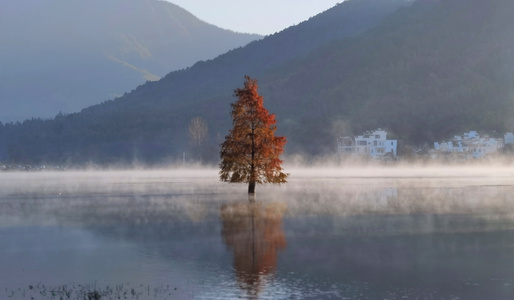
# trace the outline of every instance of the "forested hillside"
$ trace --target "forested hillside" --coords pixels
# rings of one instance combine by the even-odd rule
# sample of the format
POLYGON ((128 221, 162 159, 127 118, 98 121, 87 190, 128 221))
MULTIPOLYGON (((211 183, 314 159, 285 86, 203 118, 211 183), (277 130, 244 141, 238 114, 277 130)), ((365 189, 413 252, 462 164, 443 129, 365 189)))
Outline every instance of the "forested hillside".
POLYGON ((60 110, 67 113, 76 112, 90 105, 114 98, 147 81, 155 81, 169 72, 190 66, 199 60, 211 59, 229 50, 242 46, 261 37, 257 35, 237 33, 205 23, 183 9, 166 1, 150 0, 42 0, 34 1, 2 0, 0 12, 0 99, 0 122, 19 121, 32 117, 54 117, 60 110))
POLYGON ((310 148, 313 152, 319 149, 319 145, 331 145, 336 130, 342 128, 354 133, 379 127, 385 128, 397 138, 412 145, 420 145, 449 137, 467 130, 485 130, 503 132, 514 129, 514 101, 513 97, 514 61, 514 19, 510 17, 514 10, 514 2, 506 0, 481 1, 477 0, 443 0, 439 1, 419 1, 411 8, 402 10, 368 33, 352 41, 341 40, 320 48, 306 59, 271 75, 267 86, 273 99, 277 101, 278 118, 286 124, 286 133, 297 138, 298 145, 317 145, 310 148), (293 115, 286 111, 292 107, 303 107, 302 113, 293 115), (315 124, 308 133, 302 124, 315 124))
MULTIPOLYGON (((329 38, 282 59, 275 54, 288 47, 275 48, 289 37, 298 44, 307 44, 311 36, 299 34, 309 31, 318 38, 323 29, 331 32, 336 28, 324 16, 332 16, 373 0, 350 0, 304 23, 209 61, 198 63, 188 69, 171 73, 159 81, 146 84, 118 99, 85 109, 81 113, 57 117, 50 121, 32 120, 20 125, 2 126, 10 159, 40 161, 89 161, 102 162, 140 160, 150 162, 181 158, 183 152, 212 160, 216 159, 220 137, 225 135, 230 124, 229 113, 232 91, 241 85, 245 74, 258 79, 266 107, 277 115, 278 135, 287 135, 286 153, 306 153, 314 155, 334 151, 336 137, 379 127, 385 128, 404 144, 418 145, 442 139, 467 130, 512 130, 514 126, 514 104, 511 83, 514 76, 514 30, 514 2, 506 0, 445 0, 419 1, 410 6, 403 2, 381 17, 376 16, 363 26, 357 12, 350 13, 361 29, 329 38), (188 144, 187 129, 189 121, 198 116, 208 121, 210 142, 198 149, 188 144), (307 26, 301 31, 295 32, 302 26, 307 26)), ((365 6, 359 13, 371 12, 365 6)))

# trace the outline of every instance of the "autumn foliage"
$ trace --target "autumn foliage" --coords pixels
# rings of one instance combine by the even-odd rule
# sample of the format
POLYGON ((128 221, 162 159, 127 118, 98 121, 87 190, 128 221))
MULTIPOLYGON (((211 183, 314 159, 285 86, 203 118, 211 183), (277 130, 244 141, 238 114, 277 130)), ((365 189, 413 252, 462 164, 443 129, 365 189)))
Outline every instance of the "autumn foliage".
POLYGON ((258 85, 255 79, 245 76, 244 88, 239 88, 234 91, 234 96, 238 98, 236 102, 231 104, 232 110, 233 127, 221 145, 220 179, 225 182, 242 183, 249 183, 248 193, 255 193, 255 183, 261 184, 268 183, 277 184, 286 183, 287 174, 282 172, 280 156, 283 152, 286 141, 286 137, 276 137, 275 115, 268 112, 263 105, 263 97, 258 94, 258 85))

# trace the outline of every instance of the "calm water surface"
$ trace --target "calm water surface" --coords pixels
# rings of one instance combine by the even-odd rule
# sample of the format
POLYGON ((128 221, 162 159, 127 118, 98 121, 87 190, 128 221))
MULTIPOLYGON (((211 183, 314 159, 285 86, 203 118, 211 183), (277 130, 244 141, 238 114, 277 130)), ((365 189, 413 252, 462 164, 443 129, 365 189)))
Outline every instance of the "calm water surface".
POLYGON ((205 171, 178 170, 174 171, 0 173, 0 299, 87 299, 94 290, 105 299, 320 299, 514 299, 514 169, 448 169, 398 169, 335 170, 317 173, 313 170, 292 170, 289 183, 280 187, 258 186, 256 200, 248 199, 245 185, 233 185, 217 182, 217 170, 205 171))

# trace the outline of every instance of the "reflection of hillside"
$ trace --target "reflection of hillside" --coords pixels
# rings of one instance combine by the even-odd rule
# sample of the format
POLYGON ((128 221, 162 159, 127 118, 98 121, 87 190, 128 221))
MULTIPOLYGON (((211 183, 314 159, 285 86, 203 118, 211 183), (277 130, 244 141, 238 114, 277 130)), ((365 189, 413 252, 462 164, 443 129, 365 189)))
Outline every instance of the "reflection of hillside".
POLYGON ((208 195, 194 196, 190 195, 92 195, 71 195, 43 196, 28 198, 15 198, 0 201, 0 226, 12 225, 20 223, 39 226, 46 225, 69 225, 92 226, 119 224, 166 224, 176 222, 200 222, 218 218, 218 208, 214 205, 209 206, 207 201, 212 201, 212 196, 208 195))
POLYGON ((514 198, 512 198, 514 187, 510 186, 480 185, 482 186, 465 185, 447 186, 444 181, 435 182, 425 181, 417 184, 404 180, 383 182, 370 180, 362 180, 361 182, 343 185, 338 182, 332 184, 318 182, 311 187, 307 185, 297 186, 288 190, 288 197, 295 199, 294 205, 289 205, 287 213, 295 215, 318 215, 322 214, 342 216, 368 214, 469 214, 502 213, 514 210, 514 198))
MULTIPOLYGON (((422 221, 407 217, 391 219, 384 215, 380 216, 359 216, 358 224, 353 223, 354 219, 350 217, 339 218, 309 217, 301 227, 297 222, 292 232, 289 225, 287 231, 289 246, 302 251, 292 251, 279 262, 284 271, 296 270, 298 261, 303 266, 308 266, 309 276, 325 276, 341 282, 366 282, 365 289, 387 287, 393 289, 400 286, 406 289, 422 285, 436 290, 442 287, 452 288, 450 283, 471 278, 481 278, 484 284, 493 283, 491 278, 509 278, 513 278, 512 262, 514 242, 513 221, 510 230, 481 231, 480 226, 488 226, 484 221, 469 225, 475 226, 476 231, 468 232, 463 223, 455 230, 460 232, 419 232, 421 223, 431 226, 425 216, 418 216, 422 221)), ((396 295, 387 297, 380 295, 374 295, 367 298, 356 295, 344 295, 351 299, 436 299, 433 294, 427 297, 426 289, 424 294, 408 296, 396 295)), ((487 289, 481 290, 476 287, 469 290, 469 295, 458 295, 463 299, 512 299, 512 294, 504 297, 487 297, 487 289)), ((436 230, 440 224, 448 231, 452 230, 452 215, 434 221, 436 230)), ((463 285, 456 284, 456 289, 462 289, 463 285)), ((449 299, 458 297, 441 297, 439 299, 449 299)))
POLYGON ((510 213, 500 214, 484 214, 461 215, 453 214, 444 214, 440 215, 434 214, 396 215, 371 215, 349 216, 335 220, 332 224, 337 235, 352 236, 381 236, 404 235, 413 235, 443 233, 455 233, 488 232, 514 229, 514 214, 510 213))
POLYGON ((242 289, 246 291, 251 297, 256 297, 259 293, 268 276, 273 274, 277 266, 277 256, 279 251, 285 249, 286 245, 286 241, 284 233, 281 227, 282 221, 282 215, 285 209, 285 205, 276 203, 269 203, 265 204, 258 202, 250 202, 246 203, 223 204, 220 209, 220 215, 222 223, 222 236, 226 245, 233 250, 234 256, 234 268, 236 272, 237 279, 242 289))

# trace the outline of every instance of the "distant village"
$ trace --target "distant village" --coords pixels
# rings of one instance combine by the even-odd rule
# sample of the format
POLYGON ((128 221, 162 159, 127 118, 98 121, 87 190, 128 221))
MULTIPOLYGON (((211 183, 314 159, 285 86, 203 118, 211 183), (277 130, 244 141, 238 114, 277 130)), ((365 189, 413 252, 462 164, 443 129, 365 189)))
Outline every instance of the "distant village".
POLYGON ((514 134, 509 132, 505 134, 503 138, 492 138, 487 135, 481 136, 475 131, 471 131, 461 136, 454 136, 451 140, 434 143, 434 148, 429 151, 430 158, 440 158, 444 156, 452 155, 457 158, 466 159, 473 159, 482 158, 488 155, 496 154, 507 145, 514 144, 514 134))
MULTIPOLYGON (((401 157, 399 157, 398 150, 398 141, 394 139, 387 139, 387 131, 379 128, 373 131, 369 131, 357 136, 345 136, 337 138, 337 153, 342 156, 389 162, 397 161, 407 156, 433 160, 458 161, 465 161, 493 156, 502 152, 509 146, 514 154, 514 133, 510 132, 504 133, 503 138, 491 137, 487 134, 481 135, 476 131, 470 131, 447 140, 438 142, 434 142, 433 146, 423 147, 416 149, 412 149, 412 153, 401 153, 401 157)), ((58 165, 53 166, 17 164, 4 164, 0 163, 0 171, 65 171, 68 166, 58 165)), ((100 165, 95 164, 88 166, 88 169, 103 169, 100 165)))
POLYGON ((387 132, 379 128, 375 131, 367 132, 362 135, 354 137, 345 136, 337 139, 337 149, 339 154, 366 157, 370 157, 376 159, 387 159, 389 160, 397 158, 397 140, 387 140, 387 132))
MULTIPOLYGON (((427 156, 431 159, 446 159, 461 160, 478 159, 498 153, 507 145, 514 144, 514 134, 510 132, 505 133, 503 138, 494 138, 487 135, 482 136, 476 131, 471 131, 459 136, 455 136, 451 139, 434 143, 433 147, 422 153, 421 149, 415 150, 414 155, 422 155, 427 156)), ((348 136, 337 138, 337 152, 342 155, 373 158, 373 159, 389 161, 398 159, 398 144, 397 140, 387 139, 387 132, 380 128, 376 130, 367 132, 362 135, 352 137, 348 136)))

